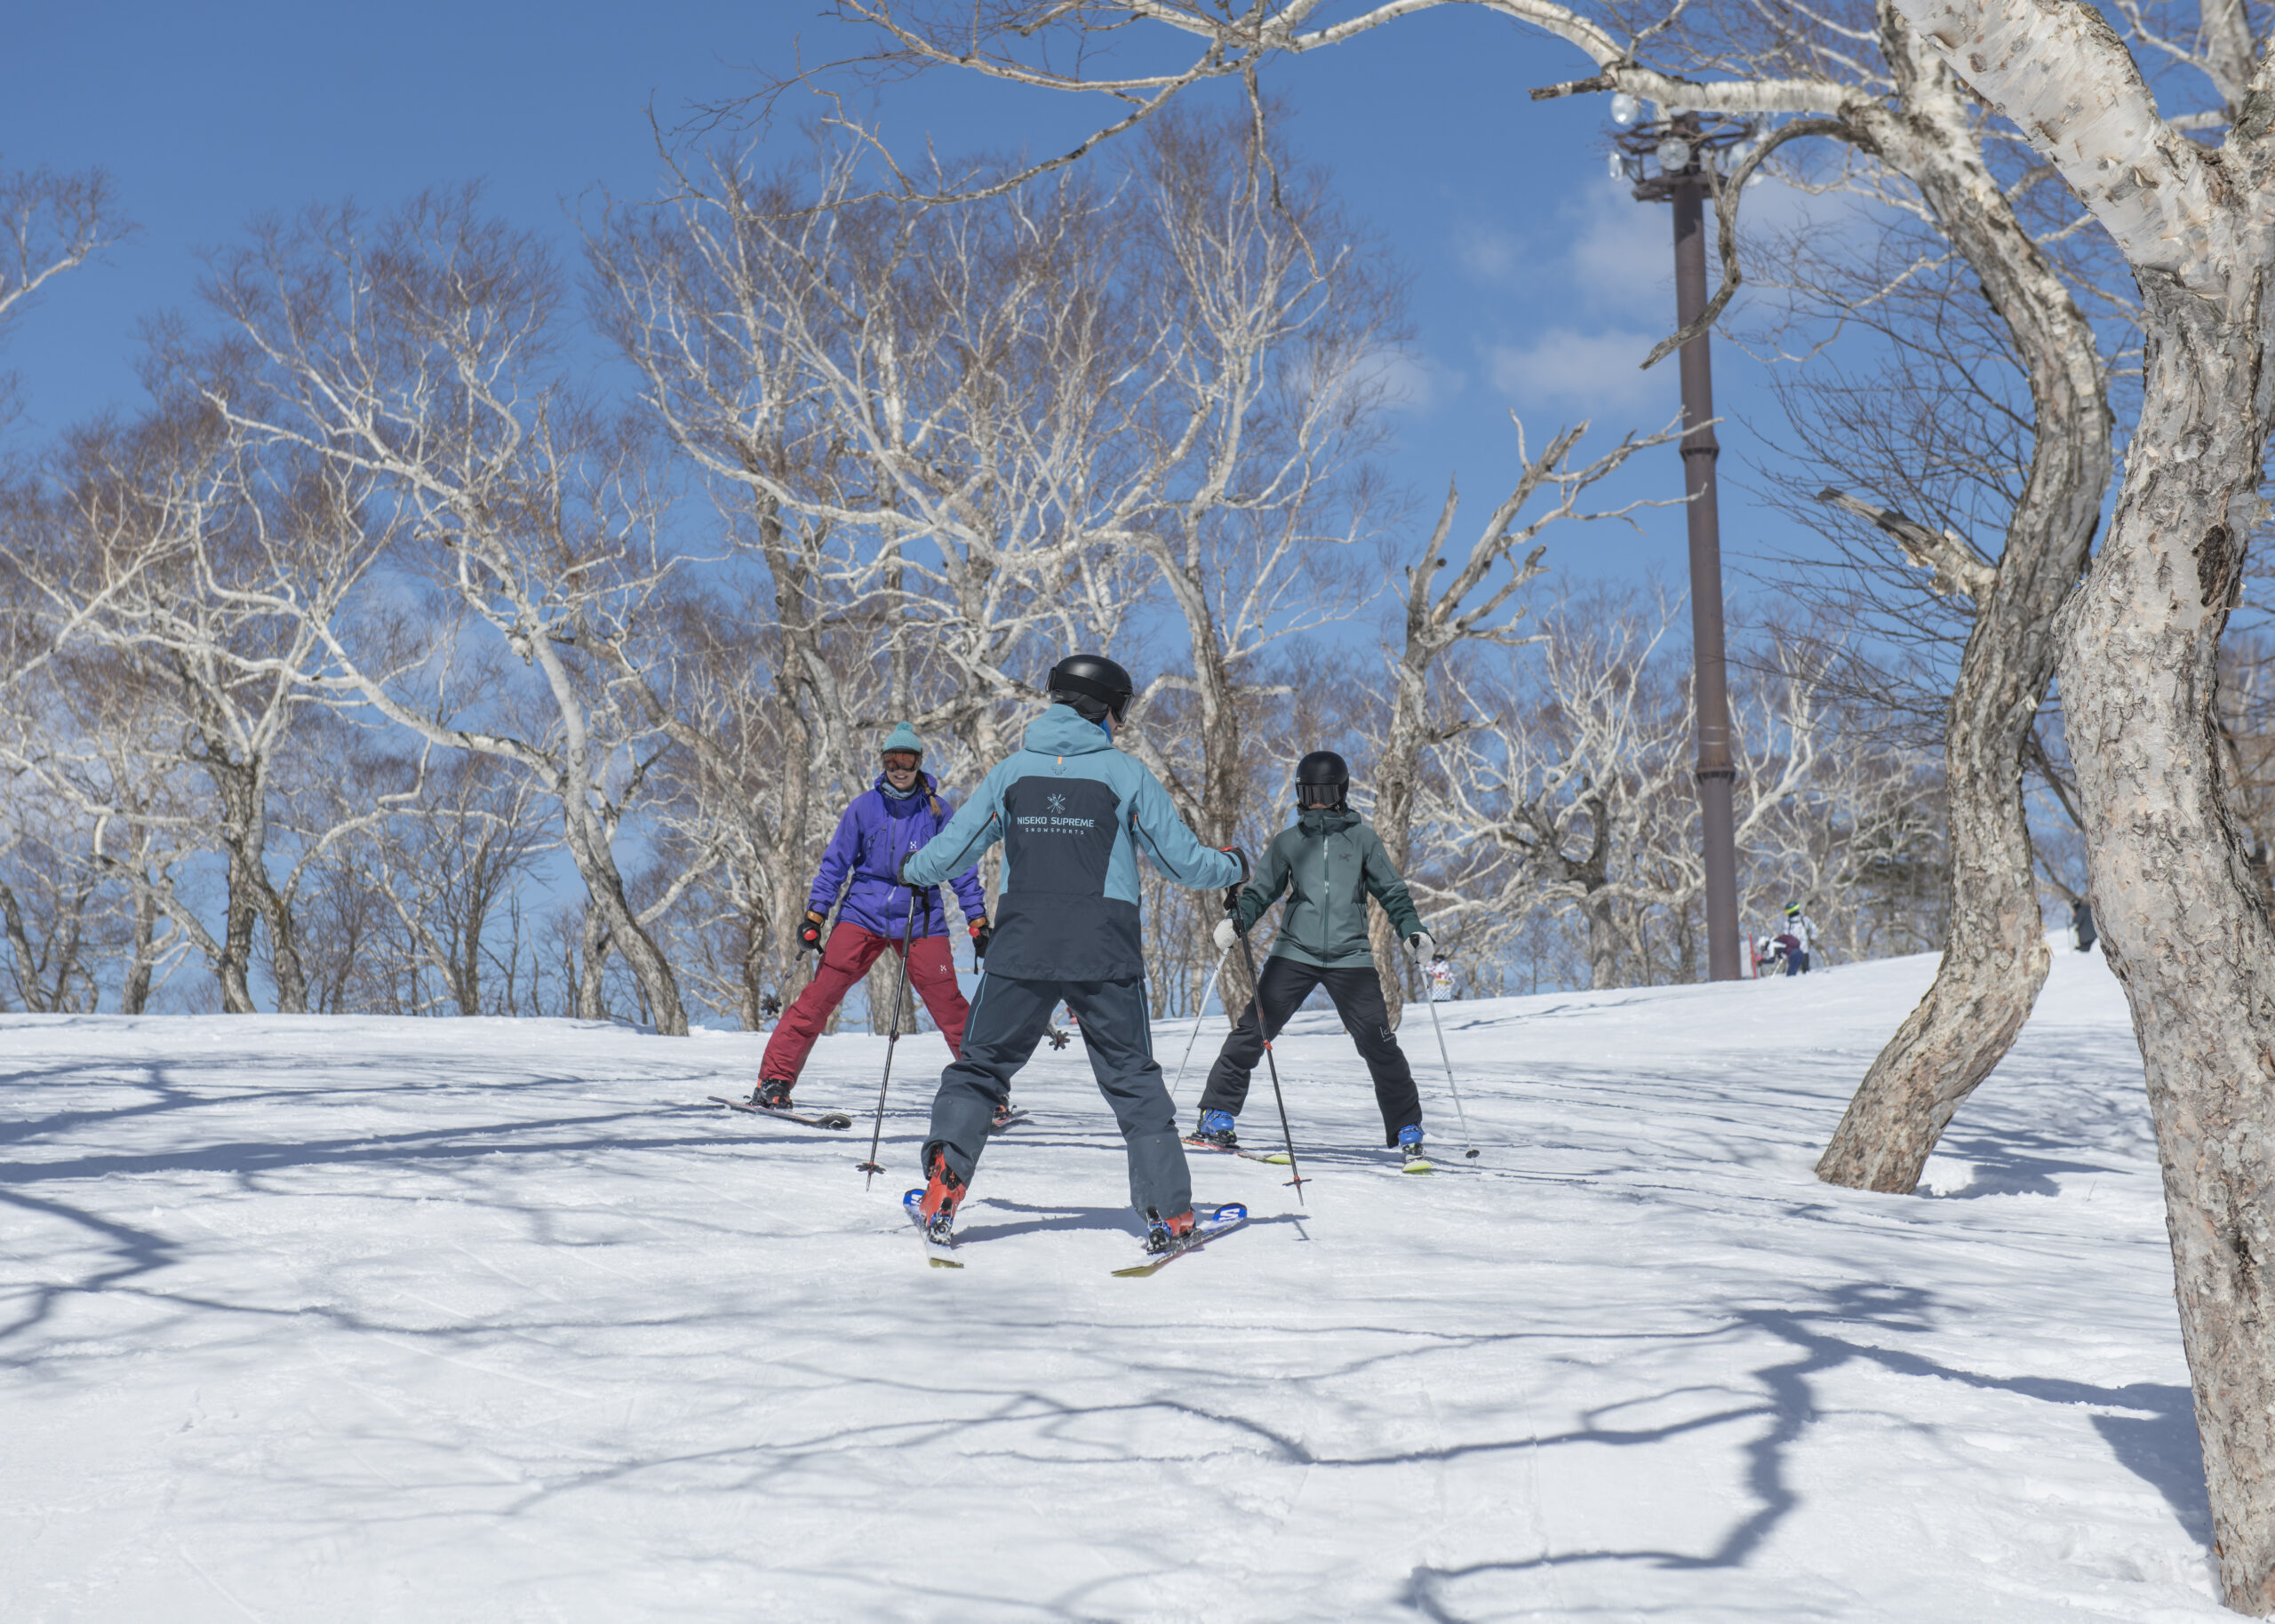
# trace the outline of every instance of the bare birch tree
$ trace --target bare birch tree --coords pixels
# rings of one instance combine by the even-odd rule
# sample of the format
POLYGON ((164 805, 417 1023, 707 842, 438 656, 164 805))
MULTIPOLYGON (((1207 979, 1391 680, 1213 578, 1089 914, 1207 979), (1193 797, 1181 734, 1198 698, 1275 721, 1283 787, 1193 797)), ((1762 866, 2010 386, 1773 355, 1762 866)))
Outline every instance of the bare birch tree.
POLYGON ((761 178, 729 154, 678 175, 678 198, 668 210, 614 210, 588 239, 602 321, 641 372, 657 420, 706 479, 737 541, 765 566, 773 601, 745 633, 774 655, 772 710, 755 709, 723 665, 709 679, 736 725, 722 732, 687 716, 667 723, 705 761, 702 782, 720 788, 722 832, 747 809, 734 839, 770 894, 745 920, 770 923, 771 983, 787 977, 812 864, 846 795, 866 786, 877 731, 897 719, 993 760, 1013 707, 1042 702, 1041 674, 1066 646, 1108 643, 1142 589, 1134 561, 1090 528, 1130 342, 1121 334, 1106 201, 1076 187, 1041 188, 954 211, 848 201, 859 183, 858 155, 821 148, 810 169, 761 178), (781 781, 772 796, 744 792, 765 777, 781 781))
MULTIPOLYGON (((133 846, 164 826, 176 848, 211 848, 224 863, 222 922, 212 931, 173 884, 155 886, 142 869, 119 871, 141 907, 156 906, 208 956, 226 1013, 251 1013, 256 928, 262 929, 279 1011, 302 1014, 307 1006, 292 904, 309 864, 343 828, 317 830, 291 853, 274 847, 281 784, 309 697, 298 683, 315 644, 301 620, 238 599, 237 586, 288 578, 309 601, 332 607, 353 581, 322 567, 339 553, 326 538, 330 495, 320 484, 261 492, 220 420, 194 398, 170 401, 131 426, 104 421, 68 436, 50 471, 57 489, 43 522, 0 540, 59 661, 46 710, 54 719, 91 713, 99 731, 42 728, 6 747, 12 765, 44 793, 74 805, 101 831, 123 824, 133 846), (202 780, 204 792, 160 808, 135 790, 149 774, 124 768, 123 751, 151 756, 156 777, 202 780), (92 706, 61 703, 90 681, 143 697, 140 706, 99 697, 92 706), (121 739, 121 722, 143 730, 121 739)), ((93 862, 109 864, 107 840, 97 842, 93 862)))
MULTIPOLYGON (((1522 424, 1513 413, 1521 474, 1513 490, 1493 510, 1451 577, 1440 577, 1452 558, 1444 551, 1458 507, 1457 488, 1451 482, 1436 525, 1412 562, 1402 567, 1403 643, 1384 655, 1394 684, 1385 727, 1374 762, 1372 823, 1401 874, 1413 864, 1415 805, 1427 756, 1478 721, 1437 693, 1432 679, 1449 653, 1472 643, 1512 649, 1541 641, 1541 634, 1518 630, 1529 606, 1512 601, 1545 571, 1543 535, 1558 523, 1631 519, 1637 507, 1670 504, 1638 500, 1597 510, 1583 508, 1582 497, 1640 450, 1679 437, 1679 429, 1638 438, 1631 434, 1595 460, 1575 468, 1570 458, 1590 426, 1585 422, 1560 431, 1537 458, 1528 453, 1522 424), (1545 493, 1551 499, 1544 508, 1533 506, 1545 493)), ((1399 1023, 1408 987, 1404 960, 1389 919, 1377 906, 1369 912, 1370 943, 1393 1026, 1399 1023)))
POLYGON ((0 332, 21 312, 21 307, 52 279, 83 265, 138 228, 124 215, 112 178, 100 168, 68 174, 43 166, 38 169, 0 171, 0 332))
MULTIPOLYGON (((1498 949, 1544 911, 1577 917, 1592 987, 1694 979, 1702 963, 1704 872, 1683 746, 1692 720, 1688 681, 1675 668, 1683 651, 1665 643, 1681 607, 1663 600, 1648 609, 1625 594, 1602 592, 1564 602, 1547 617, 1540 647, 1514 669, 1459 672, 1461 700, 1481 720, 1441 747, 1441 770, 1428 779, 1417 811, 1439 861, 1420 872, 1419 889, 1472 948, 1498 949)), ((1940 858, 1936 775, 1923 769, 1923 752, 1892 750, 1844 727, 1809 662, 1773 635, 1732 689, 1736 811, 1748 860, 1740 876, 1743 911, 1764 918, 1790 900, 1803 900, 1852 943, 1866 910, 1895 901, 1889 884, 1940 858)), ((1913 931, 1901 951, 1916 951, 1930 938, 1913 931)))
POLYGON ((2275 402, 2263 382, 2275 361, 2275 308, 2265 297, 2266 267, 2275 259, 2275 69, 2239 3, 2206 6, 2204 35, 2221 68, 2220 139, 2200 142, 2159 114, 2146 76, 2100 12, 2074 0, 1895 0, 1956 76, 2016 124, 2110 234, 2138 278, 2147 346, 2142 402, 2109 534, 2061 625, 2064 720, 2090 847, 2098 924, 2135 1015, 2164 1168, 2178 1304, 2204 1450, 2223 1600, 2240 1612, 2275 1612, 2275 932, 2231 801, 2215 715, 2219 640, 2240 585, 2246 543, 2263 511, 2260 491, 2275 402))
MULTIPOLYGON (((44 168, 0 171, 0 341, 37 294, 51 280, 100 256, 103 250, 132 235, 139 228, 124 215, 109 175, 100 169, 68 174, 44 168)), ((14 577, 9 559, 0 551, 0 691, 14 677, 52 655, 58 628, 32 614, 31 596, 14 577)), ((35 494, 10 478, 0 488, 0 510, 19 521, 38 507, 35 494)), ((0 427, 13 416, 14 379, 0 373, 0 427)), ((20 537, 24 526, 15 522, 7 528, 20 537)))
POLYGON ((416 606, 415 618, 395 613, 375 589, 337 610, 317 608, 285 577, 239 597, 307 625, 322 651, 312 689, 370 710, 429 744, 495 756, 525 772, 557 804, 565 848, 586 888, 590 919, 582 984, 588 1014, 596 1013, 600 969, 611 953, 624 959, 659 1030, 683 1035, 687 1019, 672 970, 627 889, 616 841, 667 738, 648 712, 651 683, 667 687, 656 623, 676 562, 659 535, 665 503, 637 434, 587 407, 555 370, 561 280, 539 240, 485 217, 470 192, 427 195, 373 223, 349 208, 260 227, 252 244, 223 257, 209 295, 248 348, 247 378, 217 377, 207 394, 236 432, 266 447, 289 449, 368 485, 340 538, 356 574, 388 567, 381 580, 416 606), (491 701, 458 642, 469 635, 499 670, 529 672, 505 700, 491 701))

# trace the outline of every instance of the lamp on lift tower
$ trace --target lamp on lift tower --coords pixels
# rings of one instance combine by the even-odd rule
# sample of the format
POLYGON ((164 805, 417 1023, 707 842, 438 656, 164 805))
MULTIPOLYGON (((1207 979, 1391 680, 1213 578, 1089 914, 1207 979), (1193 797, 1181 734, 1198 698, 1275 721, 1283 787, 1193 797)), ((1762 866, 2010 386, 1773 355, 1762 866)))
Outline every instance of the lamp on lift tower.
MULTIPOLYGON (((1708 335, 1703 330, 1680 347, 1684 432, 1681 449, 1689 545, 1698 795, 1710 978, 1734 979, 1739 973, 1732 780, 1719 522, 1713 472, 1719 450, 1714 433, 1708 335)), ((1702 315, 1707 305, 1704 217, 1706 196, 1733 151, 1759 138, 1753 124, 1726 115, 1665 105, 1661 118, 1639 123, 1640 100, 1624 92, 1611 99, 1613 176, 1632 179, 1635 199, 1673 204, 1678 323, 1688 325, 1702 315)))

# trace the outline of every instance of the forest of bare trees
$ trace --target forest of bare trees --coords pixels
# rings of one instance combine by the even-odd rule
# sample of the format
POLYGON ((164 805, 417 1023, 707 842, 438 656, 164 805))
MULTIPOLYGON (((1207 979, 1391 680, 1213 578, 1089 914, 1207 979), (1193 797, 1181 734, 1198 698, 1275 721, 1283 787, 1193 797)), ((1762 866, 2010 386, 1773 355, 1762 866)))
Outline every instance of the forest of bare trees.
MULTIPOLYGON (((1388 358, 1406 338, 1396 266, 1337 206, 1329 182, 1246 124, 1177 116, 1149 128, 1118 176, 1050 175, 951 209, 867 196, 857 152, 823 143, 786 168, 724 148, 678 171, 673 203, 606 203, 587 211, 579 266, 460 190, 377 213, 323 207, 266 225, 215 257, 202 320, 155 329, 146 410, 76 429, 12 465, 0 524, 13 662, 0 736, 1 1002, 16 1008, 558 1015, 757 1027, 804 973, 793 937, 818 851, 894 721, 914 721, 952 795, 1015 736, 1058 652, 1107 648, 1142 673, 1125 740, 1210 840, 1260 843, 1284 814, 1290 762, 1334 742, 1472 988, 1686 981, 1702 974, 1701 890, 1686 764, 1688 673, 1665 595, 1596 591, 1582 612, 1553 570, 1562 536, 1635 517, 1605 482, 1665 430, 1508 432, 1521 475, 1455 536, 1459 498, 1428 516, 1381 487, 1388 358), (594 349, 624 362, 613 394, 571 358, 594 349)), ((1928 946, 1941 920, 1939 783, 1929 752, 1849 745, 1835 689, 1799 635, 1766 626, 1746 634, 1760 672, 1739 684, 1749 918, 1803 900, 1836 959, 1928 946)), ((1161 886, 1152 993, 1164 1014, 1191 1009, 1212 968, 1201 901, 1161 886)), ((100 245, 53 177, 48 274, 100 245)))

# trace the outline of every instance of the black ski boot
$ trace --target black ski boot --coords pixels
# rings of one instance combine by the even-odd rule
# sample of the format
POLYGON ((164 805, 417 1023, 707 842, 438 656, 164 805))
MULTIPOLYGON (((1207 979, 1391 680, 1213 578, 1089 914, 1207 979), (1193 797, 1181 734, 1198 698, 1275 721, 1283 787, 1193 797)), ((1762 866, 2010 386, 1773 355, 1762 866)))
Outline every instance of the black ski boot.
POLYGON ((754 1088, 751 1103, 763 1111, 788 1111, 791 1107, 794 1081, 788 1079, 764 1079, 754 1088))

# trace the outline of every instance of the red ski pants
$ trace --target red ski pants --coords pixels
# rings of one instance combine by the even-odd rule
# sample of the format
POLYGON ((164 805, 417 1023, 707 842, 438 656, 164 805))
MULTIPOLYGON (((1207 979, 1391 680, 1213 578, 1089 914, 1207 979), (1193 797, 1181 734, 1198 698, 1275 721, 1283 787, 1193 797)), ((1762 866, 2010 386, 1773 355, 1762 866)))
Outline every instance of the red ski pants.
MULTIPOLYGON (((761 1079, 797 1079, 817 1039, 850 989, 865 976, 881 954, 898 949, 897 942, 842 919, 830 933, 815 977, 785 1011, 771 1035, 762 1061, 761 1079)), ((918 937, 907 957, 907 977, 946 1040, 952 1057, 959 1057, 969 1007, 958 987, 948 938, 942 936, 918 937)))

